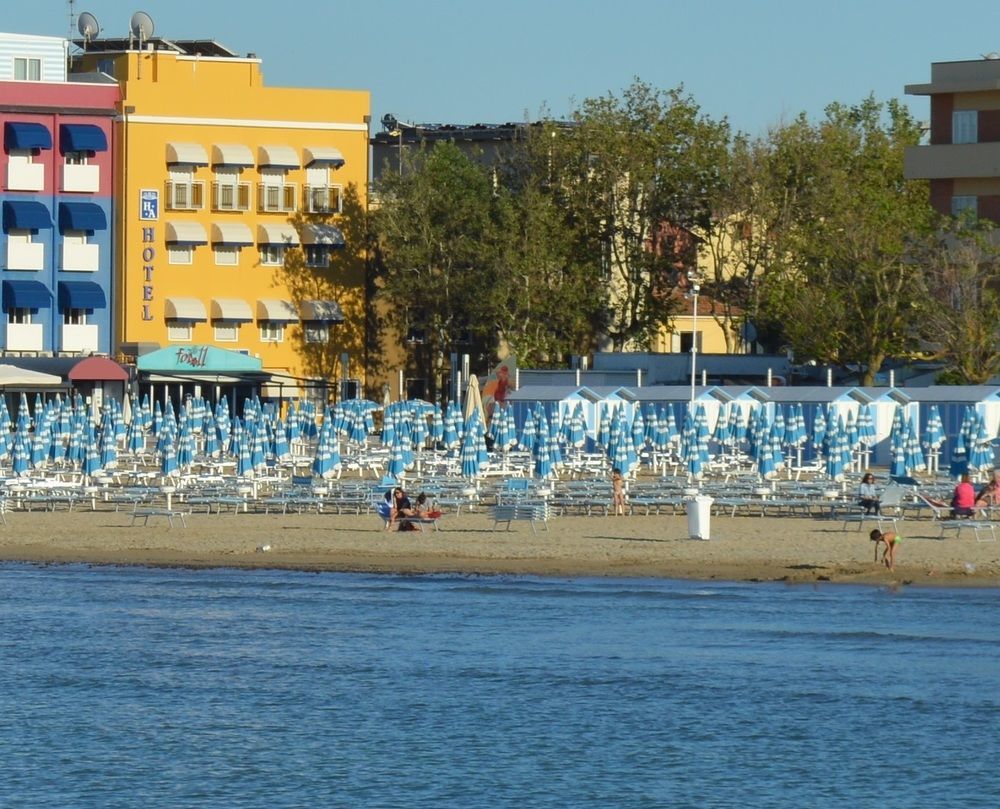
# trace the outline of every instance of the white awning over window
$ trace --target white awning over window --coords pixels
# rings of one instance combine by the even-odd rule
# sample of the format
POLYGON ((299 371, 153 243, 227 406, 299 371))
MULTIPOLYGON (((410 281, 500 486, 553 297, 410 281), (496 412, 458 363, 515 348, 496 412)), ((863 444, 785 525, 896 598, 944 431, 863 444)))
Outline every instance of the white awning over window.
POLYGON ((298 314, 291 302, 285 300, 275 299, 259 299, 257 302, 257 319, 261 320, 281 322, 293 322, 298 320, 298 314))
POLYGON ((313 146, 304 148, 304 166, 307 167, 314 164, 323 164, 331 166, 335 168, 339 168, 345 164, 345 160, 341 152, 333 146, 313 146))
POLYGON ((165 319, 171 319, 189 321, 207 321, 206 310, 202 301, 196 298, 178 297, 167 297, 165 301, 165 309, 164 313, 165 319))
POLYGON ((212 148, 212 165, 253 166, 255 163, 251 149, 245 145, 239 144, 214 144, 212 148))
POLYGON ((258 162, 260 166, 268 166, 292 168, 299 168, 300 164, 298 154, 292 147, 281 145, 276 145, 272 146, 259 146, 259 158, 258 162))
POLYGON ((199 144, 194 143, 168 142, 166 146, 166 163, 173 164, 208 165, 209 163, 205 148, 199 144))
POLYGON ((253 244, 253 235, 249 227, 245 224, 237 222, 219 223, 213 222, 211 226, 211 239, 213 243, 220 243, 240 245, 249 245, 253 244))
POLYGON ((179 221, 166 221, 166 234, 165 238, 166 242, 198 244, 207 244, 208 240, 206 232, 203 225, 199 222, 179 221))
POLYGON ((249 322, 253 320, 253 314, 249 305, 246 301, 241 299, 221 298, 216 298, 211 300, 211 314, 212 320, 221 320, 243 322, 249 322))
POLYGON ((334 301, 324 300, 310 300, 302 302, 300 309, 301 321, 341 322, 345 320, 341 309, 338 303, 334 301))
POLYGON ((297 246, 300 243, 298 234, 293 226, 285 224, 258 224, 257 229, 257 241, 261 244, 280 244, 297 246))
POLYGON ((335 226, 331 225, 309 223, 303 227, 302 236, 302 240, 303 244, 312 245, 326 245, 334 247, 345 247, 345 241, 341 230, 335 226))

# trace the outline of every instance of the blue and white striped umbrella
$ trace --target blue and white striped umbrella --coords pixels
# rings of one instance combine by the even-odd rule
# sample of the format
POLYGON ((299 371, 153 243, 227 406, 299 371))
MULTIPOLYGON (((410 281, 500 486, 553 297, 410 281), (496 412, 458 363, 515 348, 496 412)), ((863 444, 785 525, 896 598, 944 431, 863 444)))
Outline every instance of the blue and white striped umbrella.
POLYGON ((176 458, 179 469, 189 470, 194 461, 195 445, 190 419, 186 418, 182 420, 180 429, 176 444, 176 458))
POLYGON ((906 474, 911 475, 915 472, 923 471, 926 467, 926 462, 922 450, 916 425, 912 419, 908 419, 907 436, 905 444, 905 454, 906 458, 905 462, 906 474))
POLYGON ((395 478, 398 480, 404 476, 406 468, 403 446, 403 441, 401 436, 396 436, 390 448, 390 455, 388 464, 386 470, 387 476, 395 478))
POLYGON ((15 476, 24 476, 29 473, 31 466, 31 447, 25 434, 20 431, 15 432, 14 444, 12 454, 12 470, 15 476))
POLYGON ((435 405, 431 419, 431 431, 430 429, 431 439, 435 445, 444 441, 445 431, 443 417, 439 406, 435 405))
POLYGON ((160 471, 166 477, 178 475, 178 467, 176 447, 172 431, 169 428, 163 431, 164 438, 159 449, 160 457, 160 471))
POLYGON ((857 421, 858 435, 859 442, 869 449, 876 443, 876 434, 872 409, 870 403, 860 407, 857 421))
POLYGON ((250 479, 256 477, 252 459, 253 425, 245 421, 241 423, 239 419, 234 419, 233 439, 237 454, 236 473, 238 477, 250 479))
POLYGON ((965 439, 961 431, 956 434, 952 449, 952 453, 949 468, 949 472, 951 476, 957 478, 969 472, 969 465, 968 456, 965 439))
POLYGON ((480 459, 479 432, 481 428, 479 421, 478 409, 474 409, 471 413, 462 438, 460 451, 461 473, 463 477, 471 479, 479 476, 481 467, 480 459))
POLYGON ((703 462, 698 447, 698 437, 693 415, 689 410, 684 419, 681 434, 681 457, 688 475, 694 478, 700 477, 703 469, 703 462))
POLYGON ((203 452, 206 457, 213 458, 217 458, 221 453, 221 445, 215 416, 211 410, 206 409, 202 419, 203 452))
POLYGON ((323 422, 319 430, 312 466, 312 473, 321 478, 332 477, 335 473, 332 445, 335 432, 332 418, 328 419, 324 418, 323 422))
POLYGON ((642 450, 645 444, 645 423, 642 415, 638 407, 636 407, 633 414, 633 418, 631 428, 631 438, 634 451, 638 453, 642 450))
POLYGON ((539 439, 536 443, 536 449, 534 453, 534 457, 533 472, 534 476, 540 479, 546 479, 553 476, 554 472, 548 441, 539 439))
POLYGON ((596 442, 599 445, 603 448, 607 447, 611 439, 612 420, 610 411, 608 405, 601 405, 596 442))
POLYGON ((821 406, 817 406, 814 414, 813 425, 811 440, 814 450, 818 454, 823 453, 826 440, 827 430, 827 421, 821 406))
POLYGON ((290 460, 292 456, 287 429, 287 424, 285 420, 278 419, 275 425, 274 432, 273 451, 276 461, 283 462, 290 460))
POLYGON ((843 478, 845 471, 844 461, 842 452, 838 450, 838 445, 841 440, 838 427, 841 426, 832 421, 828 423, 824 441, 827 447, 826 464, 826 473, 831 480, 839 480, 843 478))
POLYGON ((537 443, 537 428, 535 414, 528 410, 523 424, 518 446, 527 451, 532 453, 537 443))
POLYGON ((96 432, 94 425, 88 422, 85 426, 85 455, 83 461, 82 471, 85 476, 92 476, 101 470, 101 459, 96 432))
POLYGON ((117 439, 115 433, 115 428, 113 419, 106 419, 102 426, 99 445, 100 461, 101 468, 107 469, 112 468, 117 465, 117 439))
POLYGON ((656 431, 654 439, 654 447, 658 453, 666 453, 670 451, 673 442, 674 436, 671 435, 669 418, 664 408, 661 407, 656 416, 656 431))
POLYGON ((994 464, 994 454, 991 437, 989 436, 984 415, 979 415, 976 431, 976 435, 969 454, 969 467, 976 470, 983 471, 991 469, 994 464))
POLYGON ((902 477, 908 474, 906 467, 906 436, 902 431, 906 428, 900 428, 899 432, 895 433, 890 445, 891 458, 890 465, 890 476, 897 477, 902 477))
POLYGON ((940 413, 937 405, 931 405, 928 411, 924 437, 924 444, 928 449, 933 451, 938 450, 945 441, 946 438, 940 413))

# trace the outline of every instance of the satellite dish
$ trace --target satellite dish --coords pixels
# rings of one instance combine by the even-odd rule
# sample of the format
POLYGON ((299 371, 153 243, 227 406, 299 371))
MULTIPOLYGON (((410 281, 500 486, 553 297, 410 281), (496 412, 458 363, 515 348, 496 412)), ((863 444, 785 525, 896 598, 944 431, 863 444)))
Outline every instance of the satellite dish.
POLYGON ((148 40, 154 34, 154 24, 152 19, 149 14, 143 11, 137 11, 132 16, 130 20, 130 31, 132 35, 138 38, 142 41, 148 40))
POLYGON ((85 41, 89 41, 99 35, 100 31, 100 27, 98 21, 94 15, 88 12, 82 12, 78 18, 78 31, 85 41))

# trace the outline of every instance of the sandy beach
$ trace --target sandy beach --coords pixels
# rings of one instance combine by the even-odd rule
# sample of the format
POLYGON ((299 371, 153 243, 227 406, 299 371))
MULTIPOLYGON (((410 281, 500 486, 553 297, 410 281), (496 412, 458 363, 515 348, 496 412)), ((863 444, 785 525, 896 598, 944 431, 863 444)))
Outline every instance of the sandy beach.
POLYGON ((557 516, 535 535, 528 523, 515 523, 510 531, 494 528, 487 512, 444 516, 440 531, 386 532, 375 515, 197 513, 187 516, 187 527, 169 526, 164 516, 152 516, 148 526, 132 525, 129 511, 96 510, 8 513, 8 525, 0 530, 0 560, 25 562, 204 567, 279 568, 319 571, 377 572, 411 574, 444 573, 562 576, 615 576, 762 581, 858 583, 876 585, 1000 586, 1000 542, 978 542, 970 530, 940 540, 938 527, 926 520, 900 522, 902 542, 893 572, 874 562, 868 529, 843 531, 841 522, 801 518, 713 517, 711 540, 690 540, 685 516, 557 516))

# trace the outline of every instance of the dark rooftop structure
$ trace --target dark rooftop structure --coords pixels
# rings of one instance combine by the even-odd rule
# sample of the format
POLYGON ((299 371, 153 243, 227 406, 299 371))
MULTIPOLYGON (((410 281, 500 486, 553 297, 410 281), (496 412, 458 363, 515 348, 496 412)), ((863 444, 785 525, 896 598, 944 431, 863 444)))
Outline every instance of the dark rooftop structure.
MULTIPOLYGON (((159 37, 142 38, 132 37, 89 39, 74 39, 73 44, 85 53, 119 53, 140 50, 168 51, 183 55, 225 58, 246 58, 213 40, 170 40, 159 37)), ((251 54, 247 58, 254 58, 251 54)))

